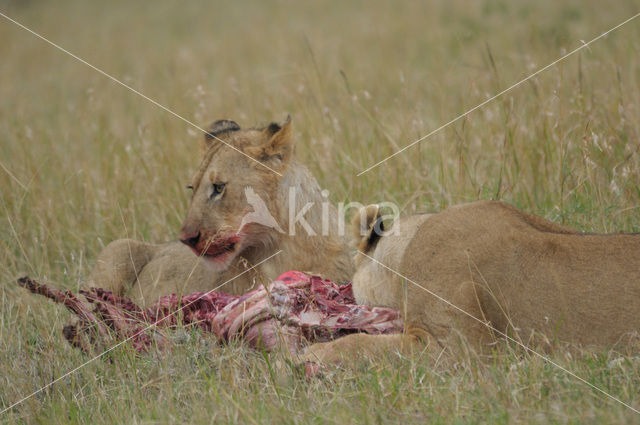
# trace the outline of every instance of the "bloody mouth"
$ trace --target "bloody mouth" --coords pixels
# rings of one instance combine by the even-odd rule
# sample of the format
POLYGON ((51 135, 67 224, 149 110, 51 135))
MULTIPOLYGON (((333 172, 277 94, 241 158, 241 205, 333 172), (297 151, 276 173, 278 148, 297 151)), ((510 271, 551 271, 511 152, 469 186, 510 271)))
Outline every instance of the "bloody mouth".
POLYGON ((228 237, 217 237, 210 242, 203 243, 202 245, 192 249, 197 255, 201 255, 206 258, 212 259, 216 259, 234 251, 240 241, 240 238, 238 234, 228 237))
POLYGON ((232 252, 235 248, 236 244, 235 242, 231 242, 231 243, 220 245, 222 246, 215 246, 209 247, 209 249, 203 254, 206 256, 212 257, 216 257, 226 253, 228 252, 232 252))

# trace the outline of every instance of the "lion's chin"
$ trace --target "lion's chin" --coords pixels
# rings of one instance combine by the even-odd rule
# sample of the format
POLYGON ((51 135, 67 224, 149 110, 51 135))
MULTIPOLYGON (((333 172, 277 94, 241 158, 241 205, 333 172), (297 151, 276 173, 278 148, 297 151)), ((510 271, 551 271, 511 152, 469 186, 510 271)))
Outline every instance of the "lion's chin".
POLYGON ((207 251, 201 253, 207 267, 218 273, 226 271, 241 251, 241 239, 238 234, 214 245, 211 245, 207 251))
POLYGON ((227 270, 238 255, 239 250, 235 249, 234 250, 214 255, 205 254, 201 257, 205 260, 204 263, 209 269, 217 273, 223 272, 227 270))

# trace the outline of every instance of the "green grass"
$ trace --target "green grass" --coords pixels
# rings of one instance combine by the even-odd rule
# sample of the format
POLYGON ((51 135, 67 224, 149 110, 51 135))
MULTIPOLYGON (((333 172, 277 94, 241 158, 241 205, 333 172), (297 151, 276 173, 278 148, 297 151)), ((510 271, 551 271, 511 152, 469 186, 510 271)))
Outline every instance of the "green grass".
MULTIPOLYGON (((550 62, 638 12, 637 2, 566 1, 517 2, 486 0, 475 2, 336 2, 305 4, 301 2, 246 3, 170 2, 129 3, 0 1, 0 10, 199 125, 224 117, 248 126, 282 119, 291 112, 296 131, 297 156, 307 164, 334 201, 396 201, 407 214, 479 199, 500 199, 558 222, 593 232, 640 231, 640 20, 631 23, 359 178, 357 173, 550 62)), ((114 238, 131 237, 157 242, 175 239, 188 202, 185 187, 198 162, 199 135, 191 127, 0 17, 0 409, 88 360, 61 340, 60 328, 70 317, 66 311, 16 288, 15 279, 24 274, 69 289, 77 289, 101 249, 114 238)), ((306 380, 280 355, 264 356, 241 347, 212 347, 195 334, 189 341, 157 357, 134 357, 126 347, 116 349, 107 360, 92 363, 0 416, 0 421, 36 423, 157 423, 175 422, 306 423, 640 423, 640 417, 550 365, 502 344, 490 360, 463 359, 454 367, 432 367, 428 359, 391 357, 353 371, 338 370, 321 379, 306 380)), ((566 353, 559 349, 551 355, 556 362, 636 408, 640 406, 638 356, 620 358, 619 353, 566 353)))

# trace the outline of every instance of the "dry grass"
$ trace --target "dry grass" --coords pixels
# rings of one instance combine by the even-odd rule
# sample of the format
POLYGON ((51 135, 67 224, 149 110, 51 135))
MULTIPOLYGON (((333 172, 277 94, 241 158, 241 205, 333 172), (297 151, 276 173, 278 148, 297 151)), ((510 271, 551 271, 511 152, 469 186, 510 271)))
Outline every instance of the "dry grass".
MULTIPOLYGON (((249 126, 293 115, 298 152, 335 201, 394 201, 410 213, 477 199, 498 198, 545 217, 589 231, 640 231, 640 121, 640 21, 635 21, 420 144, 359 178, 357 173, 420 136, 637 12, 636 2, 514 2, 485 0, 476 2, 374 2, 210 4, 205 2, 101 3, 0 2, 1 10, 200 125, 224 116, 249 126)), ((174 240, 187 204, 185 185, 197 163, 198 134, 182 122, 0 18, 0 264, 0 406, 6 406, 87 360, 64 344, 58 330, 69 317, 65 311, 26 294, 13 283, 24 272, 62 287, 77 288, 104 244, 124 236, 154 241, 174 240)), ((640 423, 640 417, 545 363, 501 345, 489 363, 469 357, 454 368, 433 368, 423 359, 388 359, 354 372, 338 371, 324 379, 306 381, 281 356, 265 356, 237 347, 210 347, 195 336, 168 356, 136 358, 125 348, 112 353, 113 363, 98 360, 0 417, 0 421, 42 423, 286 422, 575 423, 640 423)), ((640 407, 638 357, 619 358, 616 353, 572 355, 553 353, 555 361, 635 407, 640 407)))

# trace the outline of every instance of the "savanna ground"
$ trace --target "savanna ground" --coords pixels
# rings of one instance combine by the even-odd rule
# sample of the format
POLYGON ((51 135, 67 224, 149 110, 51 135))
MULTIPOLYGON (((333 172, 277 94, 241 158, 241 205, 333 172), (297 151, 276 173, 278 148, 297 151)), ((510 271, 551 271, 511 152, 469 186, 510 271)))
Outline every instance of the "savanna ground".
MULTIPOLYGON (((544 217, 591 232, 640 231, 640 18, 359 178, 355 174, 639 11, 635 1, 485 1, 471 2, 337 2, 304 4, 297 2, 210 3, 206 2, 74 2, 0 1, 2 11, 196 123, 204 125, 216 118, 233 118, 242 125, 263 124, 291 113, 296 130, 297 152, 335 201, 396 202, 407 214, 479 199, 501 199, 544 217)), ((157 242, 175 239, 188 202, 187 183, 198 162, 199 134, 188 125, 0 17, 0 394, 1 409, 89 359, 63 342, 60 330, 70 313, 15 286, 15 279, 23 273, 63 288, 78 289, 99 251, 111 240, 125 236, 157 242)), ((217 347, 190 333, 170 355, 136 357, 124 346, 107 355, 111 361, 95 361, 0 416, 2 423, 164 423, 169 422, 326 423, 640 423, 640 416, 536 357, 501 342, 489 362, 470 355, 452 367, 434 366, 427 359, 390 357, 353 371, 337 370, 319 379, 304 379, 282 354, 267 356, 238 346, 217 347)), ((550 354, 554 361, 625 402, 640 408, 640 358, 616 353, 573 353, 557 350, 550 354)))

